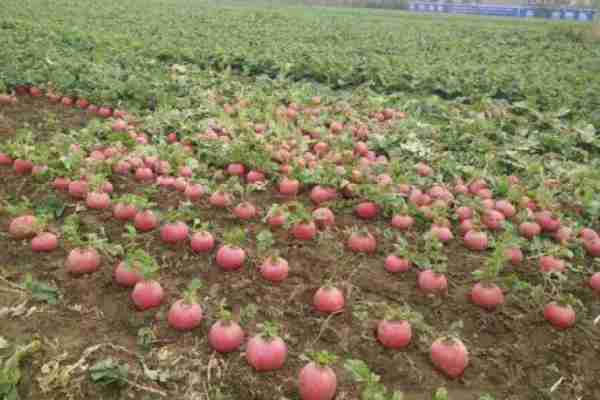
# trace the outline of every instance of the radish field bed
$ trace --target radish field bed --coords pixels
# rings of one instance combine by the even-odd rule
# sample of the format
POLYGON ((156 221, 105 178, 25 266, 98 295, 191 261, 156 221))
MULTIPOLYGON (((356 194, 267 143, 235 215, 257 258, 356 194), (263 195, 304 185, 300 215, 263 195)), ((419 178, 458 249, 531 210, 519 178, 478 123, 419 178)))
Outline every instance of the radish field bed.
POLYGON ((417 15, 384 11, 270 6, 221 6, 199 1, 4 1, 0 18, 0 340, 0 399, 207 399, 516 400, 600 398, 596 377, 600 376, 600 116, 598 59, 600 47, 578 24, 417 15), (226 353, 222 346, 228 339, 212 330, 220 323, 228 327, 238 324, 245 334, 226 353), (313 360, 337 382, 300 373, 313 360), (265 345, 265 354, 282 362, 257 360, 255 349, 265 345), (269 344, 285 342, 285 357, 269 344))

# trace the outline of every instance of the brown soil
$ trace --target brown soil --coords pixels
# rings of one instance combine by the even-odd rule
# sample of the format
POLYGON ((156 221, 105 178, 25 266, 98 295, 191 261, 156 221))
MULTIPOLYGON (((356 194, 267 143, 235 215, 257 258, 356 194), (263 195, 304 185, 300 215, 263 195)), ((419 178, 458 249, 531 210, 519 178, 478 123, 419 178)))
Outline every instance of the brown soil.
MULTIPOLYGON (((327 350, 341 357, 335 367, 339 380, 338 399, 358 399, 358 388, 343 369, 343 359, 363 359, 389 388, 403 391, 407 400, 430 399, 437 387, 446 387, 452 400, 477 399, 486 392, 498 399, 526 400, 549 399, 600 399, 597 378, 600 374, 600 328, 590 321, 600 313, 600 305, 583 286, 576 294, 585 304, 588 311, 579 313, 577 327, 560 333, 543 320, 542 312, 509 294, 504 307, 491 315, 470 304, 466 295, 474 281, 470 273, 480 266, 485 255, 467 252, 458 243, 448 246, 450 293, 446 298, 429 298, 417 292, 415 271, 393 276, 382 269, 386 249, 381 247, 375 256, 355 255, 344 249, 345 226, 364 223, 342 216, 340 229, 306 245, 286 238, 285 233, 278 236, 277 247, 291 265, 290 277, 280 285, 267 284, 257 273, 254 247, 247 248, 251 259, 239 272, 224 273, 213 263, 213 256, 195 255, 186 247, 169 248, 160 242, 157 231, 143 236, 139 242, 161 263, 160 281, 168 295, 159 311, 137 312, 132 308, 128 290, 117 287, 111 277, 116 260, 105 256, 100 272, 79 278, 66 275, 63 265, 68 249, 62 248, 46 256, 31 252, 28 242, 17 242, 0 233, 0 275, 9 282, 18 283, 30 272, 36 280, 53 283, 62 295, 58 306, 27 301, 31 315, 2 319, 0 335, 12 342, 25 343, 36 337, 43 339, 43 350, 24 363, 24 376, 19 388, 23 399, 79 399, 162 398, 146 390, 97 386, 78 368, 63 383, 46 382, 49 392, 43 392, 39 384, 52 375, 53 366, 65 367, 78 361, 86 349, 99 344, 108 344, 91 353, 84 364, 88 366, 108 357, 130 365, 129 380, 177 399, 297 399, 295 377, 306 361, 301 356, 310 350, 327 350), (377 316, 375 303, 407 303, 423 314, 427 323, 443 334, 456 319, 465 322, 462 334, 472 360, 461 380, 448 380, 434 369, 427 355, 428 344, 419 333, 406 350, 387 351, 374 340, 373 329, 377 316), (222 356, 211 351, 207 342, 208 328, 214 320, 216 307, 223 298, 234 308, 248 334, 257 332, 256 324, 270 319, 280 323, 290 351, 285 367, 278 372, 258 374, 251 369, 240 352, 222 356), (201 297, 206 316, 201 328, 189 333, 178 333, 168 327, 165 316, 169 306, 194 276, 204 281, 201 297), (328 318, 312 311, 312 293, 330 277, 346 292, 347 309, 342 313, 328 318), (144 375, 139 360, 143 360, 149 368, 171 374, 164 382, 157 382, 144 375), (149 328, 155 335, 150 350, 138 345, 139 328, 149 328), (561 378, 561 382, 551 394, 550 389, 561 378), (252 316, 252 305, 256 305, 256 316, 252 316)), ((57 129, 79 128, 88 120, 84 112, 53 107, 41 102, 23 99, 17 106, 0 108, 0 133, 8 135, 27 124, 39 135, 50 135, 57 129)), ((9 168, 0 169, 0 196, 27 196, 35 203, 42 203, 51 191, 28 178, 16 177, 9 168)), ((84 211, 80 214, 90 231, 103 227, 112 242, 122 242, 123 225, 111 219, 110 213, 84 211)), ((224 228, 234 223, 227 213, 199 205, 200 216, 214 226, 213 233, 220 238, 224 228)), ((534 263, 528 263, 514 272, 532 284, 540 281, 534 263)), ((26 297, 0 289, 0 307, 15 306, 26 297)), ((116 193, 138 190, 126 179, 114 183, 116 193)), ((161 193, 160 204, 176 204, 177 193, 161 193)), ((68 205, 66 215, 75 211, 75 204, 64 195, 57 196, 68 205)), ((5 215, 0 216, 0 232, 5 232, 10 219, 5 215)), ((263 198, 255 202, 263 207, 279 199, 263 198)), ((245 225, 253 233, 263 227, 259 222, 245 225)), ((385 220, 369 224, 382 232, 385 220)))

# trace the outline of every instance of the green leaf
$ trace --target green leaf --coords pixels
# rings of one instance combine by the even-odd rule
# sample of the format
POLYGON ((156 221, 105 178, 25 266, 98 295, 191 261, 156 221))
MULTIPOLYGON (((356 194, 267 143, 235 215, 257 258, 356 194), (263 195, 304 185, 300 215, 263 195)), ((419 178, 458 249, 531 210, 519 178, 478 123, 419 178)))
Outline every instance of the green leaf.
POLYGON ((103 385, 122 384, 126 382, 129 370, 129 369, 127 364, 120 365, 111 358, 107 358, 98 362, 89 369, 91 380, 95 383, 103 385))
POLYGON ((30 292, 33 299, 47 303, 53 305, 57 304, 60 295, 58 289, 47 284, 43 282, 37 281, 32 278, 31 273, 26 276, 23 287, 30 292))

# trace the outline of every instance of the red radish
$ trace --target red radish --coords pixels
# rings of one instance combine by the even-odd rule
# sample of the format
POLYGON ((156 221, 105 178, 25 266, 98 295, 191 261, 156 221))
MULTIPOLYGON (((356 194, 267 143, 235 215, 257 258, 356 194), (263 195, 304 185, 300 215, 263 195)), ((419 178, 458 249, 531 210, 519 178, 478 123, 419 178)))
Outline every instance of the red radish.
POLYGON ((99 107, 97 113, 98 116, 102 118, 109 118, 113 113, 112 109, 111 109, 107 107, 99 107))
POLYGON ((156 182, 161 188, 164 188, 169 189, 174 187, 175 185, 175 178, 171 176, 158 176, 156 182))
POLYGON ((197 253, 206 253, 210 252, 214 248, 215 242, 213 235, 209 232, 205 231, 202 231, 193 233, 190 239, 190 244, 193 251, 197 253))
POLYGON ((410 321, 414 319, 419 319, 420 315, 414 312, 406 306, 398 309, 389 308, 385 315, 384 319, 380 320, 377 325, 376 335, 378 340, 384 347, 392 349, 400 349, 406 347, 410 342, 412 338, 412 329, 410 321))
POLYGON ((418 287, 424 292, 428 294, 447 294, 447 280, 444 274, 436 272, 430 269, 422 270, 418 275, 418 287))
POLYGON ((0 94, 0 105, 10 105, 12 102, 12 96, 3 94, 0 94))
POLYGON ((312 189, 310 194, 310 198, 313 203, 318 205, 322 203, 336 199, 337 195, 337 191, 333 188, 325 187, 318 185, 312 189))
POLYGON ((133 261, 127 260, 118 263, 114 271, 114 276, 115 280, 120 286, 127 287, 133 287, 139 282, 143 280, 143 276, 139 269, 133 261))
POLYGON ((554 239, 559 242, 563 244, 567 243, 571 238, 572 236, 572 229, 568 227, 564 226, 561 226, 560 228, 551 234, 554 239))
POLYGON ((33 238, 31 242, 31 247, 32 251, 37 252, 49 252, 55 250, 58 246, 58 240, 56 235, 52 233, 48 232, 40 233, 33 238))
POLYGON ((560 225, 560 220, 558 217, 554 217, 550 211, 540 211, 535 214, 536 221, 544 232, 555 232, 559 229, 560 225))
POLYGON ((8 154, 1 152, 0 153, 0 166, 9 166, 13 165, 13 160, 8 154))
POLYGON ((459 227, 460 232, 464 235, 470 231, 474 230, 475 228, 475 224, 472 219, 466 219, 462 221, 461 220, 459 227))
POLYGON ((462 206, 456 209, 456 214, 458 218, 461 222, 465 220, 470 219, 473 217, 473 210, 468 207, 462 206))
POLYGON ((347 242, 347 246, 354 252, 363 253, 374 253, 376 250, 376 239, 370 232, 366 231, 356 231, 351 234, 347 242))
POLYGON ((161 285, 157 281, 151 280, 142 280, 135 284, 133 291, 131 293, 132 300, 138 310, 142 311, 158 307, 161 305, 164 295, 164 291, 161 285))
POLYGON ((327 153, 329 149, 329 145, 327 143, 323 142, 317 142, 313 147, 314 152, 318 155, 321 156, 325 155, 325 153, 327 153))
POLYGON ((288 262, 284 259, 280 257, 272 256, 265 259, 265 260, 260 267, 260 272, 263 277, 267 280, 275 283, 280 282, 286 279, 289 273, 289 269, 288 262))
POLYGON ((171 244, 175 244, 187 240, 189 233, 189 228, 184 222, 178 221, 179 222, 168 223, 163 226, 160 231, 160 235, 161 239, 164 243, 171 244))
POLYGON ((434 172, 432 168, 426 164, 422 162, 421 162, 416 165, 417 174, 422 177, 425 177, 432 176, 434 172))
POLYGON ((300 370, 298 378, 298 387, 301 400, 331 400, 335 397, 337 388, 337 378, 335 373, 328 365, 335 360, 335 357, 325 352, 320 352, 315 355, 315 361, 310 362, 300 370))
POLYGON ((234 215, 238 218, 245 221, 249 220, 257 216, 257 210, 255 206, 249 202, 242 202, 236 206, 233 210, 234 215))
POLYGON ((227 168, 227 173, 230 175, 237 176, 241 176, 245 175, 245 168, 243 164, 235 163, 231 164, 229 164, 227 168))
POLYGON ((433 224, 430 231, 433 236, 443 243, 445 243, 453 239, 455 237, 454 236, 449 228, 445 226, 434 224, 433 224))
POLYGON ((541 227, 535 222, 524 222, 519 225, 519 233, 523 236, 528 239, 532 239, 537 236, 541 233, 541 227))
POLYGON ((167 317, 169 325, 175 329, 181 331, 189 331, 199 326, 203 318, 203 311, 201 306, 197 303, 196 296, 196 292, 201 286, 200 280, 193 279, 188 288, 184 294, 184 298, 176 301, 170 308, 167 317))
MULTIPOLYGON (((193 176, 193 169, 188 166, 181 166, 179 169, 179 174, 181 177, 190 178, 193 176)), ((164 164, 165 166, 168 164, 164 164)))
POLYGON ((70 251, 66 260, 66 267, 67 271, 73 274, 82 274, 94 272, 98 270, 101 262, 100 254, 93 248, 77 248, 70 251))
POLYGON ((268 225, 274 228, 280 227, 284 225, 286 221, 286 217, 284 213, 280 212, 270 212, 268 217, 267 220, 268 225))
POLYGON ((67 191, 69 187, 70 182, 71 182, 69 178, 59 177, 58 177, 54 179, 53 184, 52 184, 55 189, 62 191, 67 191))
POLYGON ((87 194, 86 200, 86 204, 88 208, 92 209, 101 210, 109 208, 111 203, 109 195, 106 193, 95 192, 91 192, 87 194))
POLYGON ((325 207, 321 207, 314 210, 312 214, 314 220, 316 224, 320 229, 324 229, 335 225, 335 218, 334 214, 330 209, 325 207))
POLYGON ((598 233, 592 229, 588 228, 584 228, 579 232, 579 236, 585 241, 595 239, 599 237, 598 233))
POLYGON ((90 113, 97 115, 98 110, 98 106, 94 105, 95 104, 91 104, 87 107, 87 111, 90 113))
POLYGON ((117 119, 113 124, 111 129, 112 129, 113 132, 126 132, 128 128, 127 122, 121 119, 117 119))
POLYGON ((600 272, 596 272, 590 277, 589 281, 589 285, 595 293, 600 294, 600 272))
POLYGON ((14 218, 9 225, 9 233, 12 238, 20 240, 34 237, 36 235, 38 228, 38 221, 36 217, 32 215, 25 215, 14 218))
MULTIPOLYGON (((476 192, 476 194, 480 199, 485 200, 492 200, 493 198, 493 193, 490 189, 484 188, 476 192)), ((494 204, 493 200, 490 205, 492 208, 494 204)))
POLYGON ((576 318, 575 310, 568 304, 562 305, 556 302, 551 302, 545 306, 543 312, 545 319, 551 323, 554 327, 560 330, 564 330, 570 328, 575 324, 576 318))
POLYGON ((231 196, 227 193, 222 191, 217 191, 212 194, 209 199, 209 202, 212 206, 220 208, 225 208, 230 206, 232 202, 231 196))
POLYGON ((486 210, 494 209, 495 205, 495 201, 492 199, 483 199, 481 202, 483 206, 486 210))
POLYGON ((564 261, 561 260, 552 256, 541 256, 539 259, 539 270, 546 273, 549 272, 564 272, 566 268, 564 261))
POLYGON ((33 168, 33 164, 31 161, 27 160, 20 159, 16 159, 13 164, 14 171, 19 175, 25 175, 31 173, 33 168))
POLYGON ((600 257, 600 237, 599 237, 588 240, 584 240, 584 246, 587 253, 589 255, 593 257, 600 257))
POLYGON ((135 205, 131 204, 121 203, 116 203, 113 208, 113 216, 117 219, 123 221, 133 221, 137 213, 137 209, 135 205))
POLYGON ((246 253, 242 248, 233 246, 224 245, 219 248, 217 252, 216 259, 217 264, 223 269, 227 271, 231 271, 236 270, 242 267, 246 258, 246 253))
POLYGON ((314 239, 317 233, 316 226, 314 222, 310 221, 311 222, 301 222, 295 225, 291 228, 291 232, 294 237, 298 240, 308 241, 314 239))
POLYGON ((84 99, 78 99, 76 102, 76 106, 80 109, 87 109, 89 106, 90 105, 88 100, 84 99))
POLYGON ((46 165, 34 165, 32 169, 31 174, 34 176, 39 176, 43 174, 47 171, 48 171, 48 166, 46 165))
POLYGON ((246 346, 246 358, 249 364, 258 372, 271 371, 282 368, 287 358, 287 346, 281 337, 278 336, 278 332, 276 326, 269 324, 265 324, 266 326, 261 334, 256 335, 249 339, 246 346))
POLYGON ((476 251, 482 251, 488 248, 488 239, 486 233, 473 230, 470 230, 465 234, 464 239, 466 247, 471 250, 476 251))
POLYGON ((504 224, 505 220, 504 214, 498 211, 494 210, 487 210, 484 214, 482 220, 483 224, 488 228, 492 230, 498 230, 502 229, 504 224))
POLYGON ((191 201, 195 201, 200 200, 204 193, 204 189, 203 185, 191 183, 187 185, 184 193, 185 197, 191 201))
POLYGON ((158 227, 159 223, 158 217, 150 210, 145 210, 137 213, 134 218, 134 225, 136 229, 142 232, 148 232, 158 227))
POLYGON ((449 378, 456 378, 462 375, 469 363, 469 355, 465 346, 462 341, 456 338, 439 338, 431 344, 430 355, 433 364, 449 378))
POLYGON ((521 264, 524 258, 523 253, 521 249, 517 247, 512 247, 505 250, 505 256, 508 260, 513 266, 517 266, 521 264))
POLYGON ((70 196, 76 199, 84 199, 87 197, 88 187, 88 183, 83 180, 75 180, 70 182, 68 188, 68 192, 70 196))
POLYGON ((231 315, 229 312, 221 311, 220 319, 211 326, 208 335, 208 340, 211 347, 216 351, 222 353, 227 353, 239 349, 243 342, 244 338, 244 332, 240 326, 236 322, 231 319, 231 315))
POLYGON ((401 272, 405 272, 409 270, 413 266, 410 260, 406 258, 402 258, 392 254, 386 257, 385 261, 384 266, 387 271, 392 273, 401 272))
POLYGON ((187 187, 187 182, 186 178, 182 177, 177 177, 179 178, 176 178, 173 185, 177 191, 181 192, 185 192, 187 187))
POLYGON ((335 121, 330 124, 330 129, 333 134, 335 134, 340 133, 343 129, 344 127, 342 123, 335 121))
POLYGON ((470 293, 470 297, 473 303, 483 308, 488 311, 493 311, 498 306, 504 303, 504 295, 502 291, 498 286, 493 283, 487 283, 477 282, 473 287, 470 293))
POLYGON ((393 227, 399 230, 404 231, 410 229, 414 224, 414 218, 408 215, 394 215, 392 218, 391 223, 392 227, 393 227))
POLYGON ((516 214, 516 210, 514 206, 507 200, 499 200, 495 202, 495 209, 499 211, 507 218, 511 218, 516 214))
POLYGON ((141 167, 136 169, 135 173, 135 177, 138 182, 150 182, 154 180, 154 175, 153 170, 147 167, 141 167))
POLYGON ((259 171, 254 170, 250 170, 246 176, 246 181, 251 184, 260 182, 264 182, 266 178, 264 173, 259 171))
POLYGON ((36 87, 30 87, 29 90, 29 94, 33 97, 40 97, 42 94, 42 90, 36 87))
POLYGON ((345 305, 345 301, 343 292, 337 288, 332 286, 325 286, 318 289, 315 293, 313 297, 313 304, 316 310, 320 312, 327 313, 334 313, 341 312, 345 305))
POLYGON ((279 183, 279 193, 285 196, 296 196, 299 190, 300 185, 299 181, 294 179, 290 179, 286 177, 284 177, 279 183))
POLYGON ((61 98, 61 104, 66 107, 72 107, 74 103, 74 100, 71 98, 66 96, 61 98))
POLYGON ((373 219, 378 215, 379 211, 379 207, 375 203, 368 201, 357 204, 355 208, 355 212, 359 218, 366 219, 373 219))

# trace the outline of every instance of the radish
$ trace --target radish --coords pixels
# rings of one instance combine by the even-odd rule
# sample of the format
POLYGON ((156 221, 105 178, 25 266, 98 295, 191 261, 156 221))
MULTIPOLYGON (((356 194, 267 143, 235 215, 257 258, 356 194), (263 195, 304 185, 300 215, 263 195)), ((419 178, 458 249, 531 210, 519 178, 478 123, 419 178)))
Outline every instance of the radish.
POLYGON ((38 230, 39 226, 38 220, 35 216, 31 215, 25 215, 14 218, 11 222, 9 226, 9 233, 12 238, 18 240, 31 238, 35 236, 38 230))
POLYGON ((335 200, 337 196, 337 192, 334 188, 330 188, 317 185, 311 190, 310 197, 311 201, 315 204, 318 205, 328 201, 335 200))
POLYGON ((314 210, 312 214, 315 224, 321 229, 325 229, 331 227, 335 225, 335 217, 333 211, 326 207, 322 207, 314 210))
POLYGON ((510 248, 505 249, 505 256, 513 266, 517 266, 521 264, 524 258, 522 250, 518 247, 514 247, 510 248))
POLYGON ((155 213, 150 210, 142 210, 144 211, 137 212, 134 218, 134 225, 137 230, 143 232, 148 232, 157 228, 159 224, 159 220, 155 213))
POLYGON ((187 182, 186 178, 182 177, 177 177, 179 178, 175 178, 174 185, 173 185, 175 189, 179 192, 180 192, 184 193, 187 187, 187 182))
POLYGON ((257 210, 255 206, 249 202, 246 201, 239 204, 233 209, 233 212, 236 217, 244 221, 246 221, 256 217, 257 213, 257 210))
POLYGON ((280 257, 276 256, 272 256, 265 259, 265 260, 260 267, 260 272, 263 277, 267 280, 276 283, 281 282, 287 278, 289 270, 288 262, 284 259, 280 257))
POLYGON ((541 228, 539 224, 535 222, 524 222, 519 225, 519 233, 526 238, 531 240, 532 239, 537 236, 541 233, 541 228))
POLYGON ((66 96, 61 98, 61 104, 66 107, 72 107, 74 103, 74 100, 71 98, 66 96))
POLYGON ((120 160, 115 164, 113 166, 113 171, 118 174, 121 175, 127 175, 131 172, 132 166, 128 161, 124 160, 120 160))
POLYGON ((252 170, 247 173, 246 177, 246 181, 251 184, 262 182, 266 180, 265 174, 262 172, 254 170, 252 170))
POLYGON ((475 222, 471 219, 466 219, 462 221, 461 220, 459 227, 460 232, 464 235, 465 235, 470 231, 474 230, 475 228, 475 222))
POLYGON ((113 132, 126 132, 128 128, 128 126, 127 122, 121 119, 118 119, 113 123, 111 128, 113 132))
POLYGON ((470 297, 473 303, 483 308, 488 311, 493 311, 498 306, 504 303, 504 296, 502 290, 498 286, 493 283, 489 282, 477 282, 473 287, 470 293, 470 297))
POLYGON ((417 281, 419 289, 428 294, 447 294, 447 280, 444 274, 436 272, 431 269, 427 269, 419 272, 417 281))
POLYGON ((52 233, 48 232, 42 232, 37 235, 32 239, 31 243, 31 247, 32 251, 37 252, 50 252, 54 250, 58 247, 58 239, 56 235, 52 233))
POLYGON ((298 240, 308 241, 314 239, 317 233, 316 224, 312 221, 308 221, 306 222, 301 222, 293 226, 291 230, 292 235, 298 240))
POLYGON ((197 303, 196 294, 197 290, 202 286, 199 280, 193 279, 188 288, 184 294, 184 298, 176 301, 170 308, 167 317, 169 325, 175 329, 181 331, 189 331, 199 326, 203 318, 203 312, 201 306, 197 303))
POLYGON ((409 229, 413 226, 415 222, 413 217, 409 215, 394 215, 392 218, 391 223, 392 227, 402 231, 405 231, 409 229))
POLYGON ((117 219, 121 221, 133 221, 138 211, 135 205, 131 204, 121 203, 116 203, 113 208, 113 216, 117 219))
POLYGON ((68 191, 69 186, 70 182, 71 182, 69 178, 62 177, 58 177, 56 178, 55 178, 52 184, 55 189, 65 192, 68 191))
POLYGON ((150 182, 154 181, 154 175, 153 170, 147 167, 141 167, 136 169, 135 174, 135 179, 139 182, 150 182))
POLYGON ((486 233, 473 230, 471 230, 466 233, 464 237, 464 241, 466 246, 469 250, 478 251, 482 251, 488 248, 488 239, 486 233))
POLYGON ((170 244, 176 244, 187 240, 189 233, 189 227, 183 222, 179 221, 177 222, 167 223, 161 228, 160 233, 161 240, 165 243, 170 244))
POLYGON ((436 224, 432 224, 430 231, 431 235, 439 240, 440 242, 445 243, 453 239, 454 237, 451 230, 448 227, 441 225, 436 224))
POLYGON ((368 220, 373 219, 378 216, 379 211, 379 207, 373 202, 367 201, 358 204, 355 208, 355 212, 359 218, 366 219, 368 220))
POLYGON ((433 364, 449 378, 456 378, 462 375, 469 363, 469 355, 465 346, 461 340, 457 338, 442 337, 432 343, 430 351, 430 356, 433 364))
POLYGON ((258 372, 271 371, 282 368, 287 358, 287 346, 281 337, 278 336, 278 330, 277 326, 271 323, 264 323, 263 332, 250 338, 246 346, 246 358, 249 364, 258 372))
POLYGON ((7 154, 6 153, 0 152, 0 166, 9 166, 13 165, 14 160, 7 154))
POLYGON ((287 196, 291 197, 296 196, 299 190, 300 185, 299 181, 294 179, 290 179, 286 177, 284 177, 279 183, 279 193, 285 196, 287 196))
POLYGON ((588 240, 584 240, 583 244, 588 255, 589 255, 593 257, 600 257, 600 237, 596 237, 588 240))
POLYGON ((344 296, 342 291, 335 287, 327 285, 320 288, 316 291, 313 297, 313 304, 316 310, 320 312, 329 314, 332 313, 337 313, 342 311, 345 305, 345 301, 344 296))
POLYGON ((191 201, 198 201, 203 196, 205 191, 203 186, 199 184, 195 184, 191 183, 186 186, 186 188, 184 194, 187 199, 191 201))
POLYGON ((347 245, 351 251, 359 253, 374 253, 376 250, 376 245, 377 245, 375 237, 371 233, 366 230, 353 231, 347 241, 347 245))
POLYGON ((551 256, 541 256, 538 261, 539 263, 539 268, 540 272, 548 273, 549 272, 564 272, 566 268, 564 261, 555 257, 551 256))
POLYGON ((230 206, 232 202, 231 196, 227 193, 222 191, 217 191, 212 194, 209 199, 209 202, 212 206, 220 208, 226 208, 230 206))
POLYGON ((556 329, 563 330, 567 329, 575 325, 576 320, 576 316, 575 311, 570 304, 561 304, 557 302, 551 302, 545 306, 543 312, 545 319, 551 323, 556 329))
POLYGON ((589 279, 589 285, 590 287, 595 293, 600 294, 600 272, 594 272, 589 279))
POLYGON ((514 206, 507 200, 499 200, 495 202, 495 209, 499 211, 507 218, 511 218, 516 214, 516 210, 514 206))
POLYGON ((157 281, 144 279, 136 283, 132 292, 131 293, 132 300, 138 310, 142 311, 158 307, 161 305, 164 295, 164 291, 161 285, 157 281))
POLYGON ((29 90, 29 94, 33 97, 38 97, 42 96, 42 90, 36 87, 30 87, 29 90))
POLYGON ((378 322, 376 332, 377 338, 384 347, 392 349, 400 349, 408 346, 412 338, 412 332, 411 321, 422 320, 421 315, 413 311, 407 306, 399 308, 394 308, 388 307, 384 318, 378 322))
POLYGON ((552 212, 546 210, 544 211, 540 211, 535 214, 536 221, 544 232, 551 232, 549 233, 556 232, 560 227, 561 222, 558 217, 553 216, 552 212))
POLYGON ((65 264, 67 271, 73 274, 80 274, 91 273, 97 271, 101 263, 101 258, 99 253, 94 248, 88 247, 90 248, 76 248, 70 251, 66 260, 66 264, 65 264))
POLYGON ((222 309, 219 315, 219 320, 214 323, 211 327, 208 334, 208 340, 211 347, 216 351, 222 353, 227 353, 239 349, 243 342, 245 334, 242 328, 233 320, 230 312, 223 310, 222 309))
POLYGON ((107 193, 97 192, 89 192, 86 197, 86 203, 87 207, 91 209, 102 210, 109 208, 111 203, 109 195, 107 193))
POLYGON ((462 221, 473 218, 473 210, 468 207, 462 206, 456 209, 456 215, 459 221, 463 222, 462 221))
POLYGON ((422 177, 427 177, 432 176, 434 172, 432 168, 426 164, 422 162, 419 162, 416 166, 416 170, 418 175, 422 177))
POLYGON ((300 370, 298 378, 298 387, 301 400, 331 400, 335 397, 337 388, 337 378, 335 372, 328 366, 336 360, 336 357, 326 352, 319 352, 313 355, 313 360, 307 364, 300 370))
POLYGON ((16 174, 21 175, 31 174, 33 168, 33 164, 31 161, 27 160, 20 159, 16 159, 13 164, 13 167, 16 174))
POLYGON ((268 212, 269 213, 267 217, 267 223, 269 226, 273 228, 277 228, 285 225, 286 221, 286 215, 282 212, 277 210, 273 211, 273 209, 268 212))
POLYGON ((83 110, 88 108, 90 105, 89 101, 85 99, 81 99, 81 98, 76 101, 76 105, 78 108, 83 110))
POLYGON ((246 258, 246 252, 240 247, 245 239, 245 233, 240 227, 226 232, 224 236, 224 243, 218 250, 216 256, 216 262, 223 270, 228 271, 236 270, 242 267, 246 258))
POLYGON ((410 260, 406 258, 402 258, 392 254, 387 256, 384 263, 384 266, 387 271, 392 273, 401 272, 405 272, 411 269, 412 264, 410 260))
POLYGON ((139 271, 140 267, 133 261, 128 260, 120 262, 116 265, 114 272, 114 276, 115 280, 120 286, 127 287, 133 287, 139 282, 143 280, 143 274, 139 271))
POLYGON ((595 239, 599 237, 600 237, 597 232, 592 229, 588 228, 584 228, 579 232, 579 236, 585 241, 587 241, 595 239))
POLYGON ((70 196, 76 199, 84 199, 87 197, 88 187, 88 183, 84 180, 74 180, 69 183, 68 192, 70 196))
POLYGON ((207 253, 212 251, 214 247, 215 243, 214 237, 210 232, 206 231, 200 231, 192 234, 190 240, 190 244, 193 251, 197 253, 207 253))
POLYGON ((491 230, 498 230, 502 229, 504 224, 505 220, 504 214, 498 211, 494 210, 488 210, 483 214, 482 222, 485 226, 491 230))
POLYGON ((572 229, 568 227, 564 226, 560 226, 555 232, 551 233, 551 236, 557 241, 562 244, 566 244, 567 242, 571 240, 572 234, 572 229))

